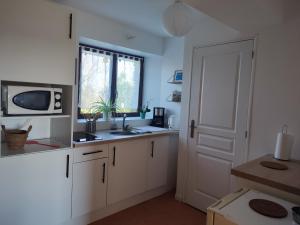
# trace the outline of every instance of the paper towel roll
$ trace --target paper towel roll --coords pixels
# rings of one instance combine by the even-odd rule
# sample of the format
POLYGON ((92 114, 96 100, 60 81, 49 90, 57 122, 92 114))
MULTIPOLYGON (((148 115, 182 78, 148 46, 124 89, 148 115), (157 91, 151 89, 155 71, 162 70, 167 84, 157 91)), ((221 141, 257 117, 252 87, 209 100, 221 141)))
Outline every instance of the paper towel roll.
POLYGON ((292 135, 288 134, 287 133, 287 127, 284 127, 281 132, 277 134, 277 138, 276 145, 275 149, 274 158, 281 160, 289 160, 290 158, 292 146, 293 146, 294 138, 292 135))

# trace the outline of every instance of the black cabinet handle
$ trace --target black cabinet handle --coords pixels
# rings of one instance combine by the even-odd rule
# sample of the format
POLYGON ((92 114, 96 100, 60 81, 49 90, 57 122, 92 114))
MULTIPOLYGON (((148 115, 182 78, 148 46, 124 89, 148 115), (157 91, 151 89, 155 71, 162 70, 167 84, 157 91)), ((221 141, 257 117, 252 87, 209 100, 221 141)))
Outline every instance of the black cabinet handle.
POLYGON ((66 162, 66 177, 69 178, 69 165, 70 157, 71 156, 67 155, 66 162))
POLYGON ((154 141, 152 141, 151 144, 151 156, 153 159, 154 155, 154 141))
POLYGON ((104 162, 102 166, 103 168, 102 173, 103 171, 102 178, 102 182, 105 183, 105 179, 106 169, 106 165, 104 162))
POLYGON ((69 39, 72 39, 72 29, 73 23, 72 25, 73 21, 73 18, 72 13, 70 13, 69 18, 69 39))
POLYGON ((83 155, 87 155, 99 153, 104 152, 101 150, 98 151, 88 152, 81 154, 83 155))
POLYGON ((194 136, 194 129, 196 128, 195 125, 195 120, 191 120, 191 122, 190 129, 191 129, 190 133, 190 137, 193 138, 194 136))
POLYGON ((116 152, 116 147, 113 147, 113 163, 112 163, 114 167, 115 165, 116 158, 115 160, 116 152))

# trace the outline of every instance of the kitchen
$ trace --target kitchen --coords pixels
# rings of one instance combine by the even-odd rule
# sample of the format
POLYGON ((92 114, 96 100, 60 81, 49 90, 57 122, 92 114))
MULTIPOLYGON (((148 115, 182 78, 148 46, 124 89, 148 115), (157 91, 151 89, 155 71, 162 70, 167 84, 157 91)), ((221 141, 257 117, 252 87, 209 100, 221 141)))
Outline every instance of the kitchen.
MULTIPOLYGON (((299 42, 297 1, 285 8, 279 3, 271 3, 273 9, 260 7, 259 3, 253 3, 256 15, 243 18, 234 13, 221 14, 215 7, 191 1, 184 1, 194 16, 193 26, 183 39, 174 37, 162 30, 161 16, 174 1, 144 1, 140 4, 136 1, 103 3, 96 2, 31 0, 25 1, 3 1, 0 10, 0 68, 2 109, 1 124, 5 126, 2 136, 0 167, 1 186, 0 205, 1 224, 88 224, 176 189, 175 198, 206 212, 206 208, 236 190, 238 180, 230 173, 232 168, 267 154, 273 154, 276 142, 276 136, 284 124, 288 125, 287 134, 293 134, 294 142, 291 153, 292 160, 299 160, 299 108, 297 103, 299 98, 299 42), (24 92, 43 90, 51 94, 50 98, 53 111, 34 115, 23 109, 19 112, 5 100, 24 92), (25 146, 19 150, 11 150, 6 133, 11 129, 28 129, 32 126, 25 146), (97 101, 101 90, 112 99, 97 104, 101 111, 94 114, 98 122, 86 125, 88 106, 97 101), (85 83, 90 63, 97 61, 101 75, 101 86, 95 77, 86 89, 85 83), (237 65, 245 75, 236 88, 236 74, 232 72, 237 65), (208 57, 204 78, 194 74, 200 74, 202 57, 208 57), (112 103, 113 113, 105 117, 102 103, 112 103), (125 82, 135 84, 129 88, 119 89, 124 74, 131 78, 125 82), (90 141, 83 136, 85 130, 95 134, 96 140, 90 141), (230 54, 225 58, 209 58, 210 54, 230 54), (195 93, 203 93, 200 105, 195 93), (120 73, 123 64, 127 66, 124 73, 120 73), (282 19, 282 9, 288 15, 282 19), (213 74, 222 74, 218 78, 213 74), (215 180, 208 178, 217 176, 215 180)), ((243 183, 242 187, 247 187, 277 196, 274 192, 243 183)), ((236 5, 235 11, 252 11, 241 3, 236 5)), ((294 200, 284 195, 278 195, 287 201, 294 200)), ((231 8, 224 5, 223 12, 231 8)), ((288 207, 290 220, 292 213, 288 207)))

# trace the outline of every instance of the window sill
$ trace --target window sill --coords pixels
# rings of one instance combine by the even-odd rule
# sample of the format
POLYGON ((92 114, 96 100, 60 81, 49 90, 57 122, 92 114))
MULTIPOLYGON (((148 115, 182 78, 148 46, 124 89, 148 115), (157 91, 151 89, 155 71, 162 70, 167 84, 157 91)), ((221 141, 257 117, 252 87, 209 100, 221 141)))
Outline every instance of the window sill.
MULTIPOLYGON (((143 121, 151 120, 153 119, 152 115, 150 116, 151 115, 145 117, 147 118, 144 119, 139 118, 141 117, 128 117, 127 116, 126 121, 141 121, 145 120, 143 121)), ((106 121, 105 120, 101 118, 97 120, 97 123, 110 123, 114 120, 106 121)), ((77 123, 84 124, 82 123, 86 123, 86 120, 84 119, 77 119, 77 123)), ((115 118, 115 121, 118 122, 122 122, 123 120, 123 118, 122 117, 119 117, 115 118)))

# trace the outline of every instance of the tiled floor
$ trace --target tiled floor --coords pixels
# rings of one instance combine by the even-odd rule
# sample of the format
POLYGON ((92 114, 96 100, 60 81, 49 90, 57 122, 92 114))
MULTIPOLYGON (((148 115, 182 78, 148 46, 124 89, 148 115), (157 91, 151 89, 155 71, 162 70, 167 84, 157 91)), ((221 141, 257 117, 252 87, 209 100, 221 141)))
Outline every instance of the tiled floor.
POLYGON ((161 196, 125 210, 98 221, 90 225, 205 225, 206 221, 206 215, 203 213, 185 204, 179 202, 174 199, 174 192, 170 192, 161 196))

